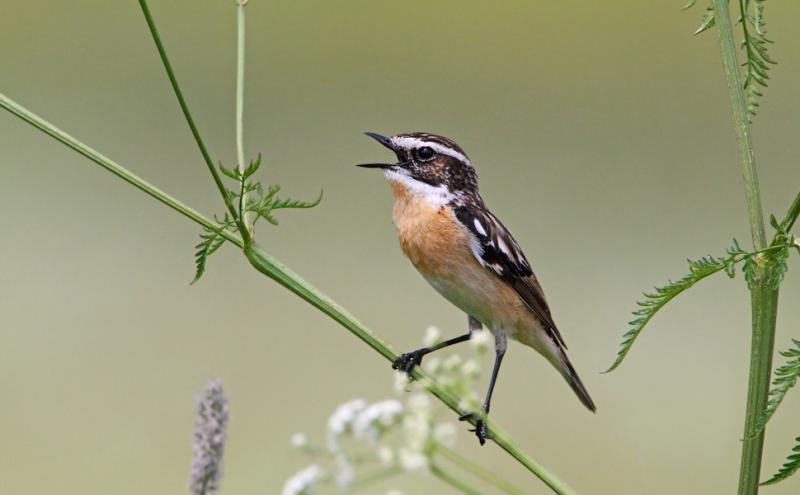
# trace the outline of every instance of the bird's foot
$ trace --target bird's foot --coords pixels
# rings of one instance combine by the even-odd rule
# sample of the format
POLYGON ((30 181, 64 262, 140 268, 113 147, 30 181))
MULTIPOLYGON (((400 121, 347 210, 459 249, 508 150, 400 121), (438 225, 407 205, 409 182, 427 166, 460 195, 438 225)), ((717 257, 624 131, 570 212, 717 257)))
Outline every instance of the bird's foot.
POLYGON ((481 445, 484 445, 487 439, 491 437, 487 426, 484 420, 482 415, 477 413, 468 413, 458 418, 461 421, 474 421, 475 427, 476 428, 468 430, 475 433, 481 445))
POLYGON ((418 350, 402 354, 396 358, 392 364, 393 369, 405 373, 410 376, 411 371, 415 365, 421 365, 422 358, 425 354, 418 350))

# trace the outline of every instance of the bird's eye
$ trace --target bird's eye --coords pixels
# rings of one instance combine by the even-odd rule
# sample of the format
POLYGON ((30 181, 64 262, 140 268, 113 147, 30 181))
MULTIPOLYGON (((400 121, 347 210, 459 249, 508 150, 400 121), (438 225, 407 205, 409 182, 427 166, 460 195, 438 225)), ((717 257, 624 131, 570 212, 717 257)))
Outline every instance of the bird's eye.
POLYGON ((419 160, 423 161, 427 161, 432 159, 435 155, 434 151, 431 147, 425 146, 417 149, 417 156, 419 160))

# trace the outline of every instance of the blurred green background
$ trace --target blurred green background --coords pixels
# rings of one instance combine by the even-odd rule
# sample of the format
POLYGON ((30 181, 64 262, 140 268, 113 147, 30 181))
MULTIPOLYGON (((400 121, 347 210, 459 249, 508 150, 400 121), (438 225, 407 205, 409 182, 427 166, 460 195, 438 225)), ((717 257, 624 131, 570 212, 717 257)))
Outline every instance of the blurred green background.
MULTIPOLYGON (((426 325, 436 324, 449 336, 464 331, 464 316, 431 290, 400 253, 390 220, 390 192, 379 174, 354 168, 354 163, 388 158, 386 152, 361 132, 433 131, 453 138, 465 148, 478 168, 486 201, 513 231, 535 266, 579 371, 599 406, 598 415, 588 414, 565 385, 531 349, 511 347, 491 411, 522 445, 582 493, 613 494, 733 493, 736 487, 750 335, 748 297, 743 282, 719 276, 704 282, 654 320, 619 371, 605 376, 640 292, 686 271, 685 258, 723 253, 733 236, 749 245, 741 175, 715 32, 692 38, 703 7, 681 14, 681 2, 522 1, 484 2, 250 1, 248 9, 247 154, 263 153, 265 181, 281 184, 288 195, 311 198, 324 188, 325 200, 316 210, 281 213, 281 226, 259 228, 260 243, 403 350, 417 345, 426 325)), ((223 494, 274 493, 306 460, 288 447, 290 433, 304 430, 321 441, 327 416, 339 402, 360 396, 371 400, 392 396, 389 364, 331 321, 257 273, 229 246, 211 259, 205 279, 191 287, 196 226, 15 118, 0 116, 0 203, 6 224, 0 249, 0 478, 4 493, 182 493, 186 490, 195 394, 211 376, 221 376, 233 404, 223 494)), ((136 2, 3 2, 0 29, 1 91, 204 212, 222 212, 216 192, 180 115, 136 2)), ((235 2, 153 1, 151 6, 202 133, 216 159, 233 162, 235 2)), ((797 81, 800 76, 800 42, 794 25, 800 4, 771 1, 766 12, 778 64, 754 128, 766 212, 783 213, 800 185, 797 81)), ((790 397, 770 426, 763 475, 779 468, 799 432, 800 399, 790 397)), ((494 446, 482 448, 464 432, 459 449, 536 493, 548 491, 494 446)), ((794 263, 782 291, 777 346, 784 349, 797 333, 800 264, 794 263)), ((407 493, 453 493, 433 479, 410 477, 396 484, 407 493)), ((768 494, 798 493, 799 478, 762 490, 768 494)))

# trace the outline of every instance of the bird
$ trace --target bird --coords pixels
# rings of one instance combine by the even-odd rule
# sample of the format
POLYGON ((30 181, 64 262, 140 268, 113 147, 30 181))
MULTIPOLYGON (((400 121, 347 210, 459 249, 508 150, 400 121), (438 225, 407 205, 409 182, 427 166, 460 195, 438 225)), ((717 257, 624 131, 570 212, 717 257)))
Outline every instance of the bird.
POLYGON ((474 423, 473 430, 482 446, 490 435, 485 419, 489 414, 493 392, 509 338, 530 347, 546 358, 565 379, 582 403, 594 413, 596 406, 567 356, 565 343, 553 318, 542 288, 520 246, 506 227, 487 207, 479 191, 477 173, 466 153, 451 139, 431 133, 415 132, 386 136, 373 132, 364 133, 393 152, 397 159, 397 163, 364 163, 357 166, 381 170, 391 186, 394 197, 392 215, 402 251, 422 276, 437 292, 467 315, 468 332, 443 342, 399 355, 392 364, 393 368, 410 375, 413 368, 420 365, 423 357, 437 350, 466 341, 485 325, 492 333, 495 341, 495 358, 485 399, 479 412, 469 412, 458 419, 474 423))

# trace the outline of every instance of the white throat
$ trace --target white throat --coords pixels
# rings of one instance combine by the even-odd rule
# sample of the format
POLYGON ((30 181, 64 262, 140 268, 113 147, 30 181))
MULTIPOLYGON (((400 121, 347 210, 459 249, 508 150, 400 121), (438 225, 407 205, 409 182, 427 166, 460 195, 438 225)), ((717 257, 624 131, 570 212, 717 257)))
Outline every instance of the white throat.
POLYGON ((456 195, 449 191, 445 185, 434 186, 415 179, 401 171, 387 170, 383 171, 385 176, 390 182, 396 182, 404 186, 408 193, 418 199, 423 200, 433 205, 439 206, 447 204, 457 197, 456 195))

